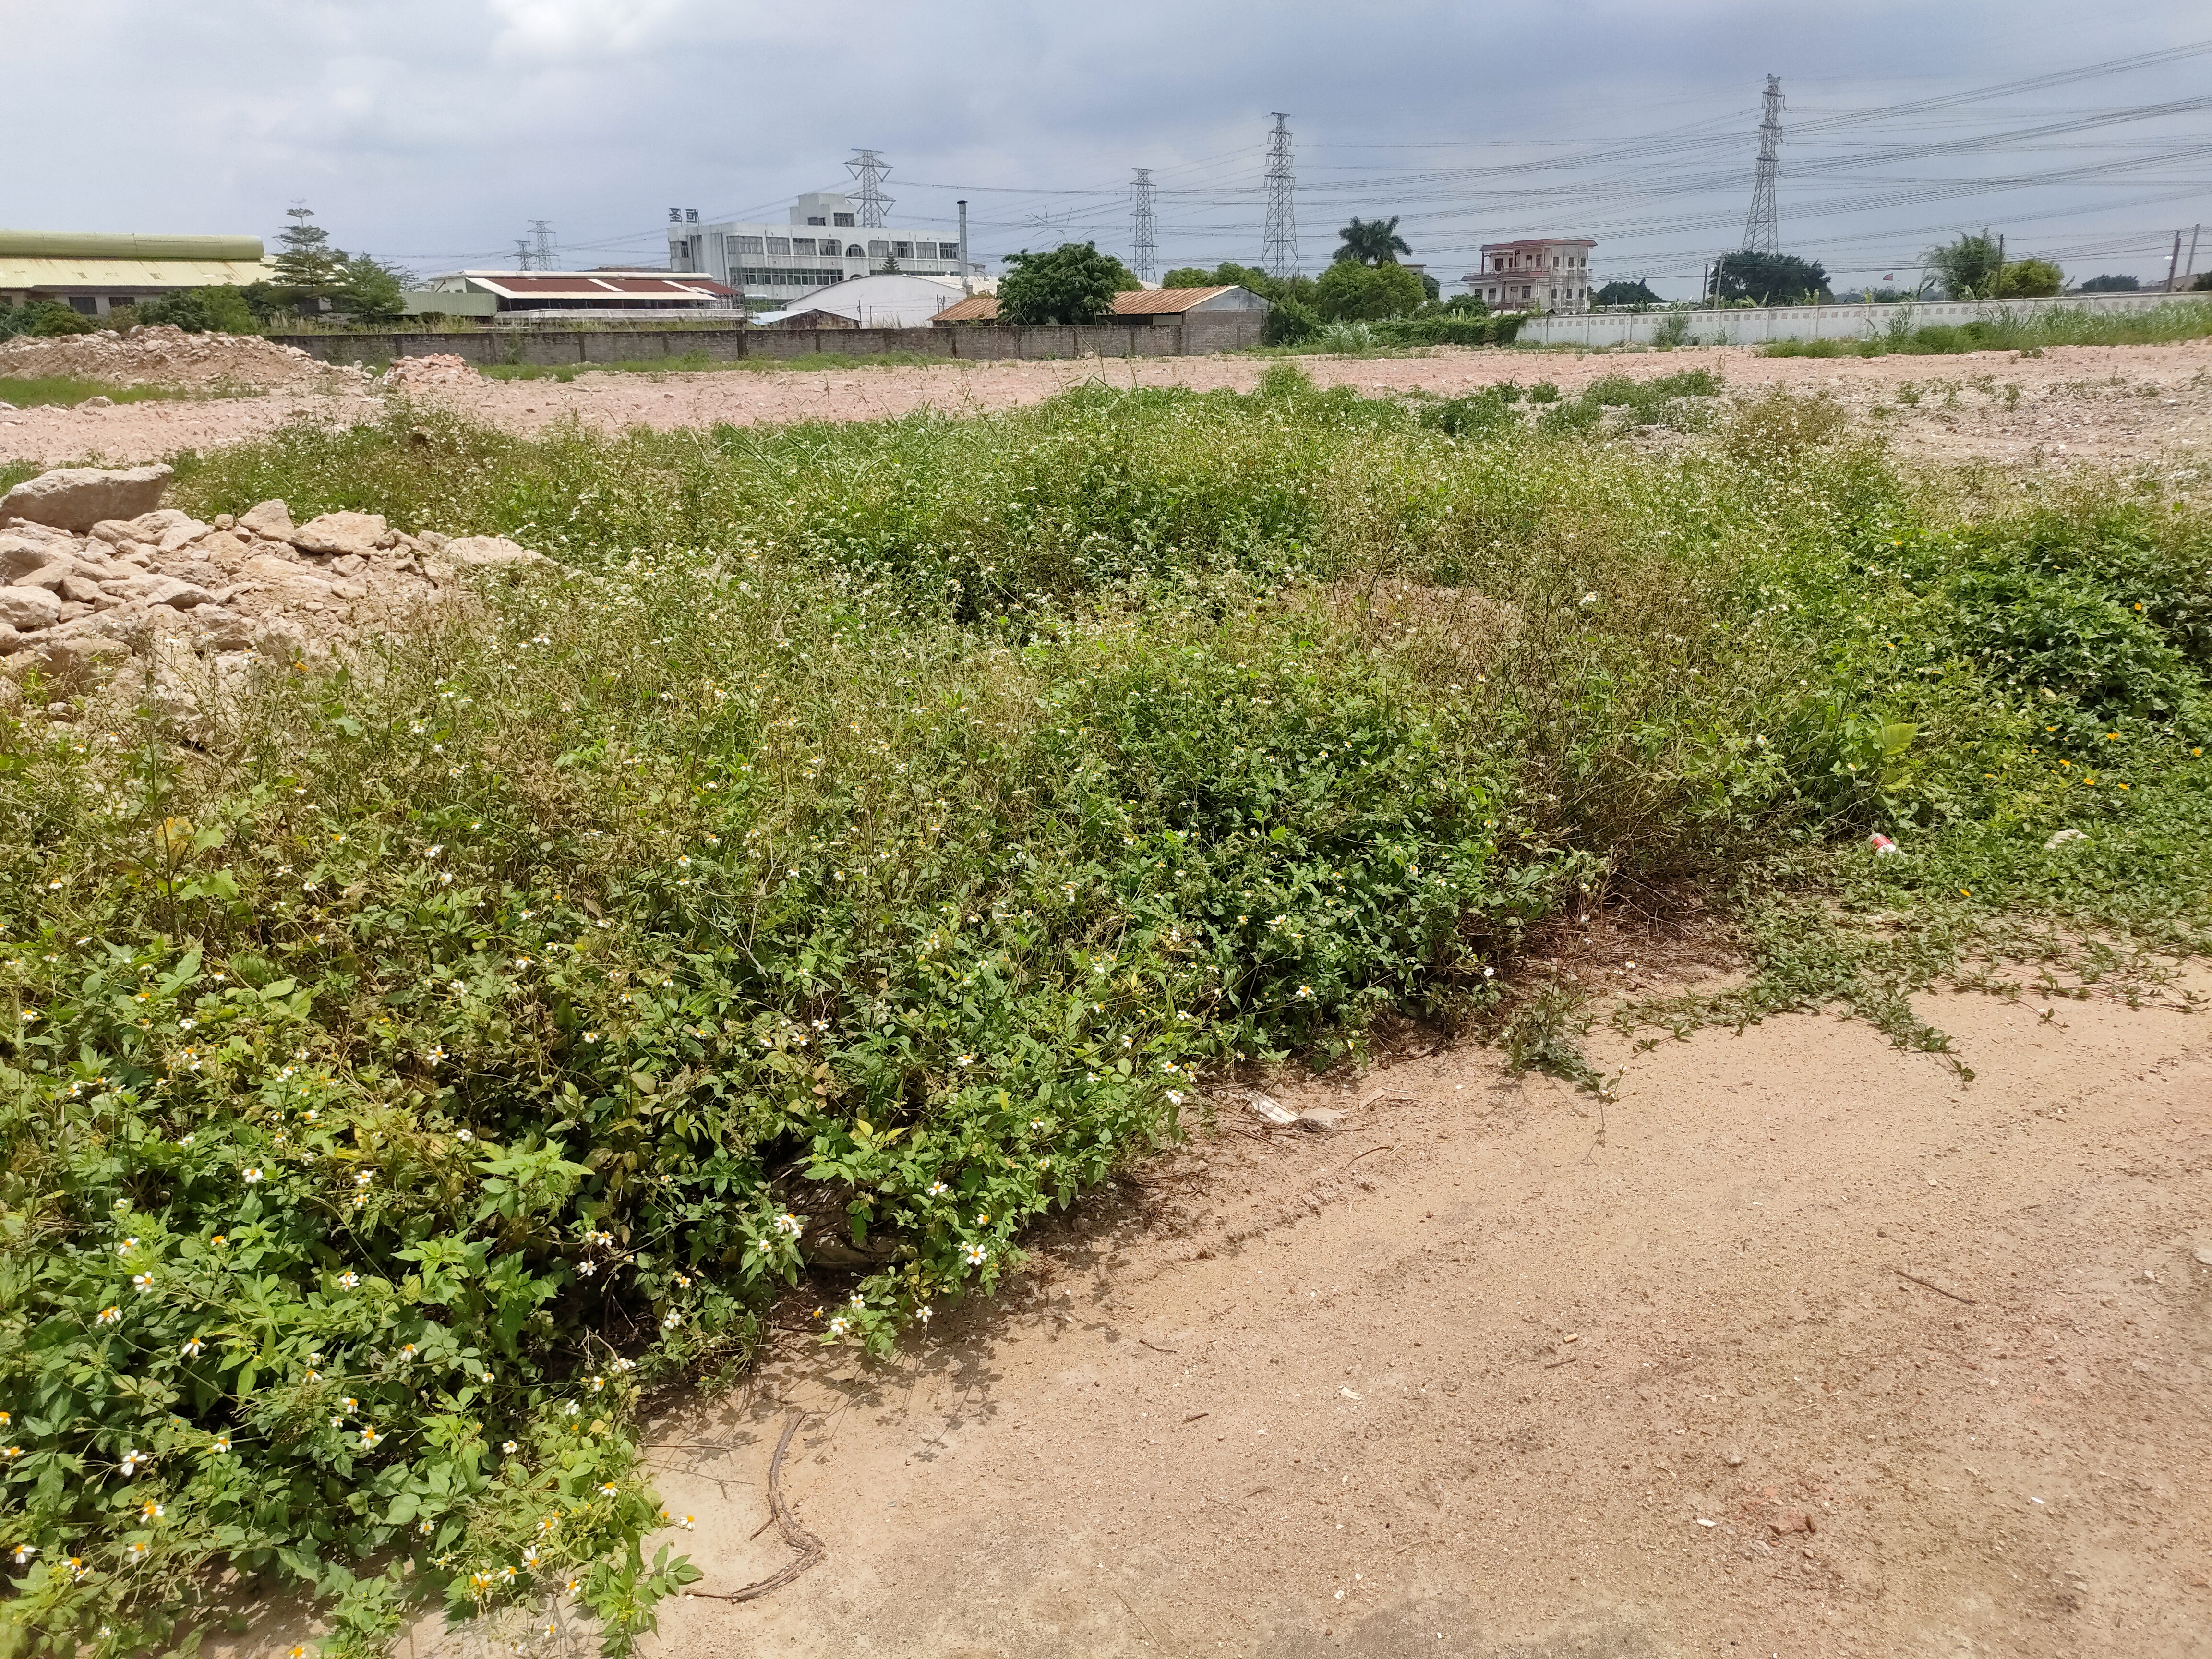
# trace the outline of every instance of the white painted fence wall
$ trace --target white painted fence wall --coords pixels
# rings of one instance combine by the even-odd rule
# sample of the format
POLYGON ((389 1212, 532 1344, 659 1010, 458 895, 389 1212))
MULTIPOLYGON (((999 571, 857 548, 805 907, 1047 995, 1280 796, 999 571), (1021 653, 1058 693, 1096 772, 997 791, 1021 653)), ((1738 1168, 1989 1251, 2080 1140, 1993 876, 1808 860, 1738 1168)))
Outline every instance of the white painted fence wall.
POLYGON ((1687 344, 1753 344, 1787 340, 1857 340, 1884 336, 1901 319, 1908 329, 1940 324, 1956 325, 2007 315, 2021 319, 2054 309, 2067 308, 2103 314, 2140 312, 2177 302, 2211 303, 2200 295, 2136 293, 2023 300, 1868 304, 1549 315, 1528 319, 1516 336, 1519 343, 1591 347, 1653 343, 1656 329, 1679 318, 1688 328, 1687 344))

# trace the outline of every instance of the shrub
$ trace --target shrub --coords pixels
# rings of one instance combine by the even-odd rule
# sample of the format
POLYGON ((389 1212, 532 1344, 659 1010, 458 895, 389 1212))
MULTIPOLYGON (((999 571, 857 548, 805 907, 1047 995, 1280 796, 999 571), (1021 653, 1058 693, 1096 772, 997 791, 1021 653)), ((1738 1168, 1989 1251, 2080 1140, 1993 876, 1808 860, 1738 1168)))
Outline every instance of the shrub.
POLYGON ((183 291, 141 303, 135 309, 135 322, 143 325, 167 325, 193 333, 213 332, 250 334, 258 331, 260 324, 242 292, 234 286, 218 286, 183 291))
POLYGON ((58 337, 92 333, 99 325, 97 322, 64 304, 54 301, 33 299, 18 307, 0 307, 0 339, 17 336, 58 337))
POLYGON ((2065 284, 2063 272, 2056 264, 2041 258, 2031 258, 2006 263, 1996 283, 1995 292, 2001 297, 2049 297, 2059 294, 2065 284))

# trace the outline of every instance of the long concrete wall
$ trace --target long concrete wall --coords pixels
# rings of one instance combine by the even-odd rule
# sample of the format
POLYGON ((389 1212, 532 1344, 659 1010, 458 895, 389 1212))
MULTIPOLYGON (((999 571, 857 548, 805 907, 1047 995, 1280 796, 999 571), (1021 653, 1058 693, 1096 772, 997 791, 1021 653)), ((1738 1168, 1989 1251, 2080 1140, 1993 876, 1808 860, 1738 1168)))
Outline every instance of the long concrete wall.
POLYGON ((908 354, 969 360, 1176 356, 1235 349, 1258 343, 1264 313, 1198 313, 1175 323, 1043 327, 986 325, 902 329, 576 329, 521 326, 468 331, 287 334, 271 337, 327 362, 380 364, 401 357, 448 354, 479 366, 518 365, 562 367, 700 356, 713 362, 798 359, 824 354, 853 356, 908 354))
POLYGON ((1929 302, 1592 313, 1531 318, 1516 337, 1521 343, 1590 347, 1654 343, 1662 328, 1686 327, 1688 336, 1678 343, 1751 344, 1778 341, 1854 340, 1883 337, 1896 326, 1908 329, 1997 319, 2003 314, 2021 320, 2057 309, 2082 310, 2095 314, 2131 313, 2196 297, 2160 294, 2100 295, 2035 300, 1929 302))

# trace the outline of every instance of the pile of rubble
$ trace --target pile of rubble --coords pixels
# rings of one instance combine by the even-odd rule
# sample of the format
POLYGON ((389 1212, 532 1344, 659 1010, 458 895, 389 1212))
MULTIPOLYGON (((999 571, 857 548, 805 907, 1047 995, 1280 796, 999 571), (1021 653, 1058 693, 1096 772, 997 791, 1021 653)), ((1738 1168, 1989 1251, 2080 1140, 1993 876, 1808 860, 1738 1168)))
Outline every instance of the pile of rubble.
POLYGON ((120 334, 109 329, 83 335, 48 337, 24 337, 0 343, 0 378, 70 378, 120 386, 157 386, 179 391, 216 393, 360 393, 368 392, 371 378, 361 368, 326 364, 298 349, 257 336, 189 333, 169 325, 147 325, 120 334))
POLYGON ((478 377, 476 368, 459 356, 448 353, 397 358, 376 384, 389 391, 408 392, 460 382, 474 382, 478 377))
POLYGON ((295 526, 283 501, 267 501, 239 516, 218 515, 211 525, 157 505, 172 469, 158 465, 118 471, 82 468, 45 473, 0 498, 0 699, 20 705, 21 684, 33 670, 60 698, 46 708, 49 717, 69 719, 72 705, 136 661, 159 705, 190 729, 208 706, 208 694, 268 665, 289 669, 324 658, 347 636, 396 626, 459 591, 464 570, 549 562, 504 538, 402 534, 375 514, 330 513, 295 526))

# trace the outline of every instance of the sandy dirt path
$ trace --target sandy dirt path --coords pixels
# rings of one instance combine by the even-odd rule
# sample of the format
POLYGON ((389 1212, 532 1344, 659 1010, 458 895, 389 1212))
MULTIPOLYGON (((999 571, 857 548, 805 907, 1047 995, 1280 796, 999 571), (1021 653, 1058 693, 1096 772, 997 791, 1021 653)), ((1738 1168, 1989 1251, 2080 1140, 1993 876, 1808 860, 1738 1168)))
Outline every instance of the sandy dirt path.
MULTIPOLYGON (((1619 355, 1445 349, 1412 358, 1296 358, 1318 385, 1348 385, 1368 395, 1416 392, 1451 397, 1507 380, 1526 386, 1549 380, 1569 395, 1607 374, 1650 378, 1704 368, 1721 375, 1731 394, 1754 393, 1771 386, 1830 394, 1892 433, 1903 453, 1933 459, 1983 458, 2023 465, 2075 459, 2115 464, 2195 465, 2212 454, 2212 340, 2166 346, 2051 349, 2031 359, 2011 352, 1868 359, 1765 358, 1741 347, 1619 355)), ((421 394, 501 429, 529 433, 569 416, 600 429, 889 418, 927 409, 959 415, 1035 404, 1091 380, 1109 385, 1251 390, 1271 359, 1217 357, 955 364, 915 368, 733 370, 665 374, 586 373, 570 381, 460 380, 421 394)), ((372 419, 385 405, 372 397, 294 397, 120 405, 108 410, 33 409, 0 413, 0 459, 30 459, 48 465, 95 459, 129 464, 262 434, 286 419, 372 419)))
MULTIPOLYGON (((1980 1075, 1966 1085, 1937 1057, 1896 1051, 1867 1027, 1802 1016, 1633 1054, 1602 1127, 1590 1101, 1462 1049, 1285 1096, 1347 1111, 1340 1132, 1208 1136, 1041 1233, 1032 1268, 998 1301, 952 1313, 895 1363, 789 1345, 742 1396, 682 1410, 652 1432, 659 1488, 697 1529, 675 1539, 706 1571, 699 1591, 734 1591, 791 1559, 765 1520, 769 1455, 791 1413, 808 1414, 783 1472, 787 1495, 827 1555, 797 1583, 748 1605, 688 1599, 665 1609, 658 1656, 880 1655, 1006 1659, 1085 1656, 1867 1655, 2206 1656, 2212 1644, 2212 1030, 2179 1012, 1955 996, 1926 1001, 1980 1075)), ((474 1646, 422 1629, 417 1656, 474 1646)))

